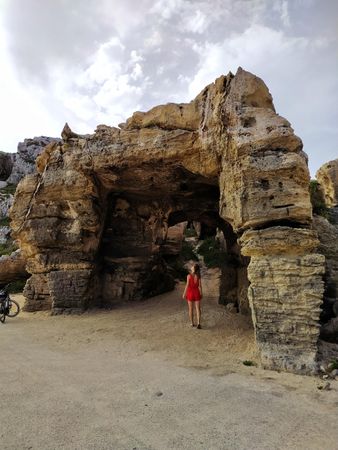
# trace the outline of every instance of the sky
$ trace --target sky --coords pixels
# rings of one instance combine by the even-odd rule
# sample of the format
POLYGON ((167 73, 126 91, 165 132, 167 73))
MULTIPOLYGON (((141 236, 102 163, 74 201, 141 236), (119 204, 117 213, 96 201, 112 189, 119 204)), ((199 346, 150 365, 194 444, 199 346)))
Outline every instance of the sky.
POLYGON ((190 101, 206 86, 222 74, 235 73, 238 65, 262 78, 271 92, 277 112, 289 120, 296 133, 303 141, 305 150, 309 156, 309 165, 312 176, 323 163, 338 157, 338 1, 334 0, 0 0, 0 151, 15 152, 18 142, 26 138, 41 135, 59 137, 65 121, 77 133, 92 133, 98 124, 117 126, 137 110, 145 111, 158 104, 190 101))

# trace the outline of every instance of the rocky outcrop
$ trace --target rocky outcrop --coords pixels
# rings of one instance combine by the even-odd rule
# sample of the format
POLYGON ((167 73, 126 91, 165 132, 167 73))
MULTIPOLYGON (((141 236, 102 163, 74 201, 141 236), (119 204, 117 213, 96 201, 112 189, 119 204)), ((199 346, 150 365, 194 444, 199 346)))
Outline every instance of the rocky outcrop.
POLYGON ((326 259, 325 268, 325 287, 324 300, 322 306, 320 335, 323 340, 338 344, 338 158, 325 164, 317 171, 316 175, 318 183, 318 194, 322 199, 322 203, 316 202, 323 205, 317 212, 325 217, 314 215, 313 227, 317 231, 320 241, 320 245, 318 251, 324 255, 326 259))
POLYGON ((9 241, 10 237, 11 230, 9 226, 0 226, 0 244, 5 244, 9 241))
POLYGON ((179 255, 182 249, 182 245, 184 238, 184 233, 187 223, 183 222, 168 228, 168 231, 163 245, 162 246, 162 254, 167 255, 179 255))
POLYGON ((14 195, 6 190, 7 186, 5 184, 4 188, 0 188, 0 243, 3 244, 7 243, 10 239, 10 232, 9 223, 8 212, 13 202, 14 195))
POLYGON ((25 175, 35 172, 35 162, 37 157, 43 150, 45 146, 52 142, 58 142, 61 140, 58 138, 54 138, 43 136, 39 136, 41 137, 28 138, 18 144, 17 153, 10 156, 13 161, 12 169, 9 173, 7 179, 7 183, 13 184, 17 184, 25 175))
POLYGON ((14 155, 9 153, 7 153, 0 151, 0 181, 4 181, 7 180, 10 175, 12 171, 14 159, 14 155))
POLYGON ((317 251, 325 256, 325 285, 324 300, 322 305, 321 322, 321 337, 326 340, 338 343, 338 224, 330 223, 326 218, 319 216, 314 216, 313 227, 318 234, 320 242, 319 250, 317 251))
POLYGON ((60 142, 60 138, 53 138, 43 136, 30 139, 26 139, 22 142, 18 144, 18 150, 16 154, 0 152, 0 243, 8 243, 11 241, 9 228, 7 225, 9 221, 8 216, 9 210, 13 202, 15 189, 18 182, 26 175, 35 172, 35 164, 37 156, 40 154, 46 145, 52 142, 60 142), (6 226, 2 225, 6 222, 6 226))
POLYGON ((311 230, 283 227, 274 227, 260 230, 254 230, 246 231, 241 238, 243 255, 251 256, 251 260, 248 268, 250 284, 248 293, 252 315, 256 331, 257 342, 261 351, 263 362, 272 368, 282 368, 298 372, 303 367, 313 367, 317 352, 318 322, 324 287, 322 279, 325 259, 323 255, 312 253, 318 245, 317 234, 311 230))
POLYGON ((14 196, 15 195, 4 193, 2 193, 0 189, 0 218, 9 216, 8 215, 8 212, 13 202, 14 196))
POLYGON ((320 185, 320 187, 324 195, 325 204, 329 207, 333 207, 338 206, 338 158, 322 165, 315 175, 320 185))
POLYGON ((161 251, 166 242, 169 227, 185 221, 213 224, 222 230, 229 249, 234 245, 233 239, 241 236, 242 254, 250 258, 248 269, 249 297, 256 333, 257 342, 264 366, 304 372, 315 371, 315 356, 323 289, 324 257, 316 253, 317 237, 311 229, 312 211, 309 195, 309 174, 301 140, 295 135, 288 121, 276 114, 270 93, 262 80, 240 68, 235 75, 222 76, 206 88, 190 103, 156 107, 146 113, 137 112, 118 128, 99 125, 93 135, 85 137, 74 134, 68 128, 63 132, 64 142, 49 144, 37 159, 38 173, 28 175, 19 183, 11 213, 13 231, 27 260, 27 269, 32 275, 25 289, 28 310, 51 308, 54 313, 73 310, 78 311, 93 305, 111 305, 119 301, 150 296, 174 286, 167 273, 161 251))
POLYGON ((22 254, 20 250, 18 250, 9 255, 0 256, 0 285, 11 283, 10 282, 22 279, 27 279, 28 275, 25 268, 26 264, 26 261, 22 254))

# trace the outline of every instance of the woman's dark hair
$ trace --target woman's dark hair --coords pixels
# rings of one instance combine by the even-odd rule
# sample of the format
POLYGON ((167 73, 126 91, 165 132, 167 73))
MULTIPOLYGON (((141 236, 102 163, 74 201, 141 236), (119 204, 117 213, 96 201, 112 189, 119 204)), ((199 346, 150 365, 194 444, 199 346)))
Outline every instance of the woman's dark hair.
POLYGON ((201 277, 200 268, 199 264, 195 264, 193 265, 194 269, 194 274, 196 274, 199 278, 201 277))

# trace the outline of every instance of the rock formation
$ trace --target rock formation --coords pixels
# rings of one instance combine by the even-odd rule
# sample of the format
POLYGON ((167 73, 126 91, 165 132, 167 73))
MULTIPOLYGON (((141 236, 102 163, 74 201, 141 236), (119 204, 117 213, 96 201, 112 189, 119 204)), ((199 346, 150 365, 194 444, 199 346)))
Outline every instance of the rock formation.
POLYGON ((319 216, 314 216, 313 222, 313 226, 318 234, 320 242, 321 243, 317 251, 325 256, 325 288, 323 305, 322 306, 323 310, 321 316, 322 327, 321 328, 321 338, 338 343, 338 224, 330 223, 326 218, 319 216))
POLYGON ((7 180, 10 175, 12 171, 14 159, 14 155, 9 153, 7 153, 0 151, 0 181, 4 181, 7 180))
POLYGON ((41 137, 28 138, 18 144, 17 153, 13 154, 10 154, 13 161, 12 168, 7 178, 7 183, 13 184, 17 184, 25 175, 35 172, 35 163, 37 156, 41 153, 45 146, 54 141, 58 142, 61 140, 58 138, 54 138, 43 136, 39 136, 41 137))
MULTIPOLYGON (((8 212, 13 202, 15 187, 20 180, 26 175, 32 173, 36 170, 35 163, 37 157, 42 151, 46 145, 52 142, 60 142, 60 138, 53 138, 42 136, 31 139, 26 139, 22 142, 18 144, 18 149, 17 153, 10 153, 0 152, 0 224, 4 219, 8 222, 8 212)), ((6 242, 10 240, 9 233, 9 227, 0 227, 0 242, 6 242)))
MULTIPOLYGON (((20 180, 26 175, 35 172, 36 168, 35 164, 37 156, 42 152, 45 146, 52 142, 60 142, 62 139, 42 136, 38 137, 28 138, 18 144, 17 153, 10 153, 0 152, 0 188, 4 188, 8 185, 17 185, 20 180)), ((0 191, 0 218, 7 216, 8 210, 12 203, 13 196, 8 193, 5 197, 0 191)))
MULTIPOLYGON (((325 216, 314 215, 313 226, 319 237, 320 245, 317 251, 325 256, 325 277, 324 275, 325 285, 324 300, 322 305, 321 320, 321 327, 320 334, 321 338, 327 341, 338 343, 338 205, 330 208, 325 208, 321 211, 325 216)), ((332 195, 325 200, 332 201, 332 195)), ((337 188, 332 182, 331 187, 337 188)), ((321 193, 326 193, 323 189, 321 193)))
POLYGON ((164 244, 162 246, 162 253, 166 255, 178 255, 181 251, 184 238, 184 232, 186 227, 186 223, 182 222, 168 228, 168 230, 164 244))
POLYGON ((0 285, 7 284, 14 281, 22 279, 27 279, 28 275, 25 268, 26 264, 26 260, 23 257, 20 250, 17 250, 10 255, 6 255, 0 256, 0 285))
POLYGON ((301 140, 295 135, 288 121, 276 114, 270 93, 262 80, 240 68, 235 75, 222 76, 208 86, 190 103, 159 106, 146 113, 137 112, 118 128, 101 125, 88 137, 75 136, 67 128, 66 141, 50 143, 37 159, 38 173, 28 175, 19 183, 11 213, 14 234, 27 260, 27 271, 32 274, 25 288, 27 310, 51 308, 53 312, 80 311, 93 305, 110 305, 122 300, 142 298, 164 291, 173 285, 163 260, 162 249, 166 242, 168 227, 185 221, 216 222, 231 247, 238 237, 243 256, 251 258, 248 269, 250 307, 255 327, 257 344, 265 367, 307 372, 315 371, 320 309, 323 293, 324 256, 315 252, 319 242, 312 228, 312 213, 309 195, 309 174, 301 140))
POLYGON ((314 185, 315 189, 312 196, 312 202, 314 206, 313 211, 318 214, 314 214, 313 227, 318 234, 320 242, 318 252, 323 254, 326 260, 325 265, 325 285, 324 300, 322 306, 320 336, 327 341, 338 343, 338 159, 326 163, 316 172, 317 181, 317 185, 314 185))
POLYGON ((324 195, 325 204, 329 207, 333 207, 338 206, 338 159, 334 160, 326 163, 320 167, 316 174, 316 177, 320 185, 322 191, 324 195))

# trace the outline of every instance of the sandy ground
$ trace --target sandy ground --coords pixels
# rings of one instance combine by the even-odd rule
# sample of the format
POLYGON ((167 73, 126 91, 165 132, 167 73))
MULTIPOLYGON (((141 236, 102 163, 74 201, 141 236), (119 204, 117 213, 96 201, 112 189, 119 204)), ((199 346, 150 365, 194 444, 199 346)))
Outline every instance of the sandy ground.
POLYGON ((251 324, 248 318, 226 312, 215 300, 212 287, 206 280, 202 331, 189 327, 185 302, 180 297, 182 285, 176 291, 139 303, 124 305, 110 311, 94 311, 78 316, 50 316, 46 313, 23 313, 0 326, 1 352, 0 380, 1 384, 0 409, 0 449, 6 449, 110 449, 114 450, 177 449, 303 449, 338 450, 338 381, 332 381, 330 391, 317 390, 324 382, 318 378, 273 372, 243 365, 242 360, 257 361, 251 324))

